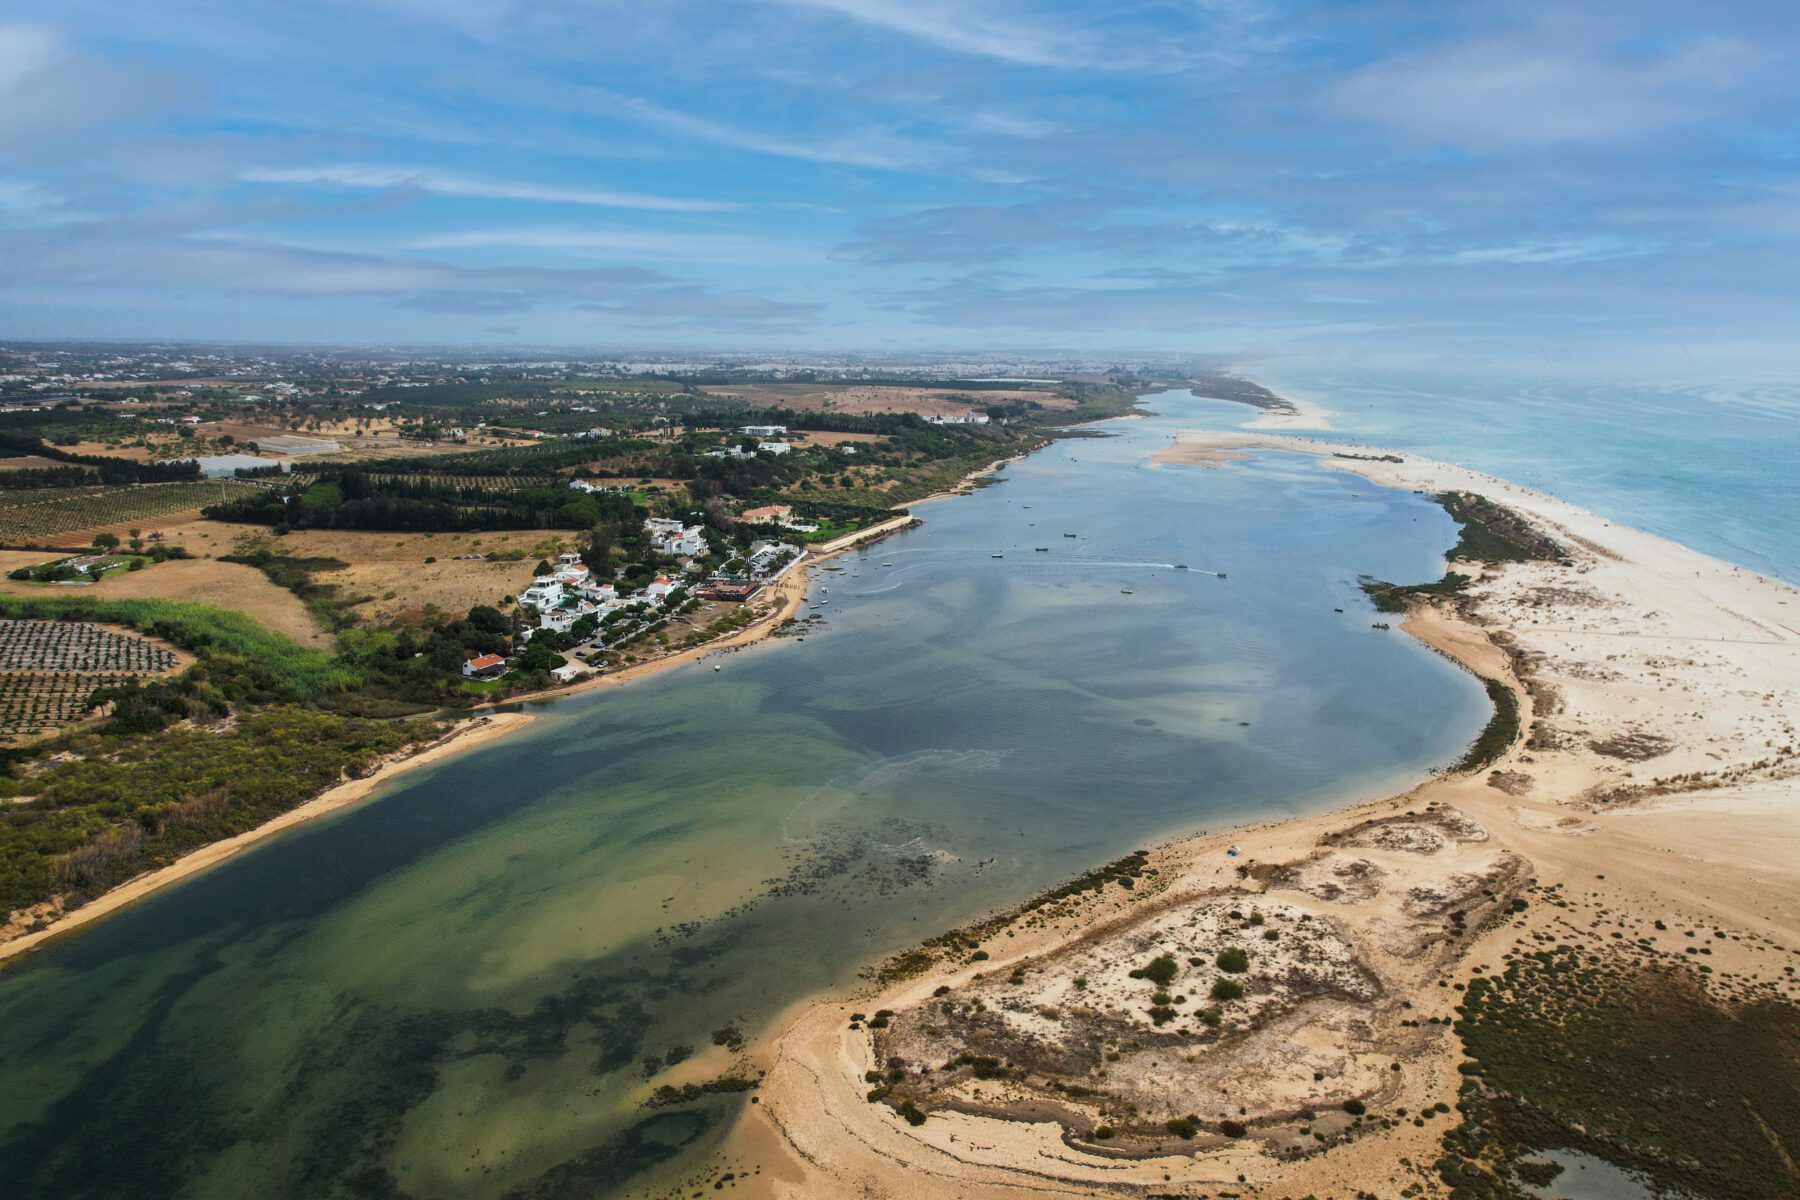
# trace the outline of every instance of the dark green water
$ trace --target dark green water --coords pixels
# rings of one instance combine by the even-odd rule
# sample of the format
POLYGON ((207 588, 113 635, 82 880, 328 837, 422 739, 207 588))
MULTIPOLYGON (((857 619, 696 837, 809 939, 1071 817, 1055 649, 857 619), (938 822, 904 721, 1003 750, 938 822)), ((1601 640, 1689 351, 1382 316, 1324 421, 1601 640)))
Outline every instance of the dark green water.
POLYGON ((1295 457, 1272 454, 1216 470, 1145 465, 1174 428, 1219 420, 1217 406, 1168 395, 1152 402, 1164 417, 1115 423, 1116 438, 1069 442, 1007 469, 1005 484, 923 509, 926 527, 839 560, 820 576, 824 631, 553 706, 531 731, 443 764, 366 805, 301 829, 60 942, 0 975, 0 1192, 9 1197, 585 1196, 642 1192, 709 1160, 744 1099, 727 1095, 675 1110, 638 1107, 655 1082, 716 1075, 723 1051, 647 1082, 641 1063, 732 1022, 751 1034, 787 1004, 844 982, 884 954, 1158 838, 1386 791, 1460 752, 1487 715, 1477 684, 1406 637, 1374 632, 1355 577, 1434 578, 1453 531, 1441 509, 1295 457))

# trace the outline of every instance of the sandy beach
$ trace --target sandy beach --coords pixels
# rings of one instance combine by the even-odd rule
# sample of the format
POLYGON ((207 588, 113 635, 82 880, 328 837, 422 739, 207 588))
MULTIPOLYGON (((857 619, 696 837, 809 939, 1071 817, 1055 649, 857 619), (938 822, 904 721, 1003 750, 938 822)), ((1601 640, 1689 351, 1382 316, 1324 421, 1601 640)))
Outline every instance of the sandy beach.
POLYGON ((1273 449, 1308 454, 1386 487, 1478 493, 1519 513, 1566 549, 1565 561, 1480 565, 1462 597, 1416 610, 1400 627, 1367 636, 1412 636, 1519 697, 1521 737, 1496 760, 1466 774, 1442 774, 1396 797, 1264 826, 1205 832, 1148 851, 1131 887, 1104 887, 1003 914, 928 952, 886 986, 866 985, 792 1009, 765 1042, 763 1086, 735 1138, 766 1167, 753 1192, 779 1196, 905 1196, 1447 1194, 1435 1168, 1446 1123, 1423 1118, 1455 1111, 1463 1050, 1449 1028, 1465 985, 1517 954, 1553 942, 1597 953, 1624 940, 1649 959, 1697 962, 1695 931, 1708 932, 1704 963, 1719 987, 1795 998, 1800 912, 1800 738, 1800 591, 1488 475, 1372 448, 1250 432, 1184 434, 1155 460, 1230 469, 1234 457, 1273 449), (1197 1020, 1214 953, 1229 942, 1249 946, 1261 984, 1245 999, 1210 1009, 1217 1036, 1197 1020), (1142 1015, 1148 985, 1128 973, 1158 952, 1174 954, 1157 1024, 1142 1015), (1083 1075, 1056 1074, 1085 1036, 1115 1048, 1083 1075), (1164 1131, 1163 1118, 1197 1117, 1198 1134, 1164 1131), (921 1124, 902 1119, 899 1098, 918 1099, 921 1124), (1361 1111, 1425 1115, 1363 1124, 1361 1111), (877 1031, 852 1016, 887 1011, 877 1031), (870 1080, 893 1093, 871 1103, 870 1080))

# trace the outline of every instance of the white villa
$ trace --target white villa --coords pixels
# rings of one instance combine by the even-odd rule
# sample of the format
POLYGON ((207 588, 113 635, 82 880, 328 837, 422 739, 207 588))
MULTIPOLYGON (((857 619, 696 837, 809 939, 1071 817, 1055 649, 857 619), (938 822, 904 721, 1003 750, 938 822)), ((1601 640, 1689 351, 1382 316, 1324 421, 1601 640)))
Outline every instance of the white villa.
POLYGON ((539 579, 523 591, 519 597, 519 603, 543 610, 559 607, 564 598, 563 584, 553 577, 539 579))

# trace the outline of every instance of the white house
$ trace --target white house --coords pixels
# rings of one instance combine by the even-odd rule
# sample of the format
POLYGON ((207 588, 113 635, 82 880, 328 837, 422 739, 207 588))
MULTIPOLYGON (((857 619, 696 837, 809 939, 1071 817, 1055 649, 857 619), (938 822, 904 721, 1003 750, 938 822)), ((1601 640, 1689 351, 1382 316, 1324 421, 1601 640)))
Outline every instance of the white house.
POLYGON ((793 448, 789 443, 775 441, 764 441, 758 443, 758 452, 764 452, 779 455, 784 455, 790 452, 793 448))
POLYGON ((762 438, 774 438, 783 436, 787 434, 789 428, 784 425, 751 425, 740 428, 740 432, 747 436, 762 438))
POLYGON ((524 590, 519 597, 519 603, 543 610, 554 608, 562 603, 564 596, 563 583, 553 578, 544 578, 535 582, 524 590))
POLYGON ((660 533, 653 539, 653 545, 658 553, 674 556, 689 556, 702 553, 706 547, 703 527, 698 525, 681 526, 674 530, 660 533))

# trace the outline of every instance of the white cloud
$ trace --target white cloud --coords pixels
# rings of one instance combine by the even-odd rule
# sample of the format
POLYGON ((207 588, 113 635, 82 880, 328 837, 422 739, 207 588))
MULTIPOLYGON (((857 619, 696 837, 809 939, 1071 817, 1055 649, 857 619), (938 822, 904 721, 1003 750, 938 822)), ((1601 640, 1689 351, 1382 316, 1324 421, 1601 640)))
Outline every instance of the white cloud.
POLYGON ((466 230, 424 236, 411 243, 417 249, 467 249, 497 247, 590 251, 631 258, 751 265, 785 264, 805 260, 823 261, 825 256, 815 248, 740 235, 621 230, 601 230, 551 226, 533 226, 466 230))
POLYGON ((1480 37, 1397 55, 1360 68, 1326 89, 1318 105, 1325 114, 1377 123, 1412 139, 1475 150, 1518 149, 1607 140, 1635 139, 1679 126, 1706 123, 1728 103, 1730 93, 1752 75, 1762 56, 1750 43, 1731 37, 1700 38, 1659 50, 1615 47, 1575 21, 1554 19, 1508 34, 1480 37))
POLYGON ((429 169, 359 164, 335 164, 294 168, 254 168, 240 173, 239 178, 248 183, 285 184, 365 190, 413 190, 446 197, 498 199, 677 212, 719 212, 740 209, 737 203, 478 178, 429 169))
POLYGON ((51 141, 117 119, 140 118, 161 108, 177 91, 170 81, 129 63, 98 64, 78 54, 59 30, 37 22, 0 22, 0 148, 51 141))
POLYGON ((899 139, 874 131, 864 132, 852 140, 830 139, 782 138, 674 110, 644 99, 627 96, 611 97, 629 114, 652 126, 697 140, 726 146, 733 149, 826 164, 891 169, 917 167, 936 157, 927 147, 909 139, 899 139))
POLYGON ((774 0, 787 6, 826 11, 860 23, 897 33, 954 52, 1024 65, 1063 67, 1081 65, 1072 49, 1039 24, 1021 20, 1009 22, 982 17, 973 3, 945 4, 907 0, 897 3, 886 0, 774 0))

